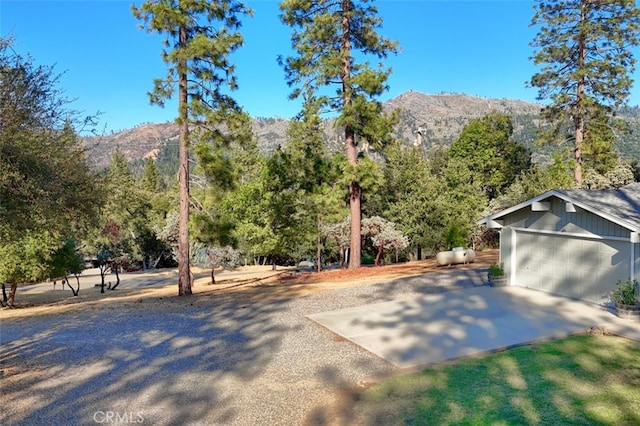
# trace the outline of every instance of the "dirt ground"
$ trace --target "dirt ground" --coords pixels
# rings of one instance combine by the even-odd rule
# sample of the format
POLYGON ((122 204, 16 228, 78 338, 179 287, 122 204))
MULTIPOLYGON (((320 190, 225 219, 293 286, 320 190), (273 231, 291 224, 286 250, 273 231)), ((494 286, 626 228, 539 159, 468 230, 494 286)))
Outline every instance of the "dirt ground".
MULTIPOLYGON (((88 270, 82 275, 79 297, 73 297, 69 289, 61 290, 59 281, 55 291, 51 282, 19 287, 16 296, 16 307, 0 309, 0 320, 6 323, 46 324, 58 314, 69 314, 65 318, 102 318, 105 313, 113 314, 121 320, 138 311, 145 312, 145 321, 157 312, 186 313, 196 309, 203 313, 211 305, 221 308, 211 318, 223 318, 232 311, 251 324, 250 330, 226 325, 231 332, 213 338, 213 343, 222 345, 219 355, 241 370, 235 362, 236 346, 243 347, 232 339, 245 334, 254 336, 250 346, 260 349, 243 348, 259 360, 251 363, 261 366, 260 374, 250 379, 212 364, 201 374, 217 376, 210 386, 222 394, 234 389, 245 389, 236 395, 234 401, 250 400, 262 407, 282 407, 283 413, 289 413, 288 404, 295 404, 296 398, 303 398, 310 411, 304 412, 305 424, 349 424, 339 419, 351 419, 353 405, 359 393, 372 377, 386 377, 390 372, 386 366, 368 366, 356 349, 340 346, 344 339, 339 337, 321 344, 314 340, 311 359, 318 359, 316 364, 300 355, 300 349, 290 343, 277 348, 277 355, 270 353, 269 342, 280 342, 283 333, 277 331, 277 339, 272 338, 275 331, 253 332, 262 328, 252 315, 264 315, 282 319, 267 308, 272 304, 264 301, 288 300, 331 290, 390 281, 400 278, 456 270, 485 269, 498 259, 498 250, 478 252, 474 263, 464 265, 440 266, 432 259, 378 267, 367 266, 354 270, 330 269, 319 273, 280 267, 273 271, 270 266, 252 266, 216 271, 216 284, 210 284, 210 271, 194 270, 193 295, 185 298, 177 297, 177 270, 161 270, 123 274, 119 289, 100 293, 100 277, 95 270, 88 270), (317 357, 317 351, 329 351, 356 361, 344 368, 325 365, 327 357, 317 357), (265 399, 253 396, 252 389, 268 389, 270 393, 265 399), (353 382, 347 380, 362 373, 368 380, 353 382), (282 367, 283 359, 299 366, 291 372, 291 366, 282 367), (301 379, 301 372, 316 371, 320 372, 301 379), (236 302, 240 308, 255 305, 254 309, 236 309, 236 302), (317 421, 316 415, 325 421, 317 421)), ((0 366, 4 389, 14 389, 14 400, 22 401, 14 410, 19 418, 39 411, 33 408, 39 404, 45 407, 51 403, 51 391, 47 390, 47 399, 38 399, 47 387, 55 387, 63 396, 68 378, 56 365, 32 361, 23 364, 16 362, 18 351, 11 351, 12 360, 0 366), (36 383, 30 387, 24 383, 36 383)), ((85 326, 79 326, 57 336, 54 343, 64 345, 65 339, 88 341, 85 334, 75 335, 85 326)), ((165 385, 169 388, 185 373, 169 375, 164 369, 161 377, 149 389, 165 385)), ((105 374, 115 387, 131 382, 126 374, 115 370, 105 374)), ((285 333, 290 341, 302 341, 291 337, 316 327, 305 328, 306 321, 301 321, 285 333)), ((82 395, 93 395, 97 392, 91 380, 78 384, 82 395)), ((128 342, 128 331, 118 334, 108 330, 109 342, 128 342)), ((153 353, 144 363, 167 363, 166 355, 153 353)), ((57 395, 54 412, 72 406, 64 399, 57 395)), ((110 395, 103 404, 117 406, 118 396, 110 395)), ((129 363, 119 364, 124 372, 141 361, 135 359, 129 363)), ((221 402, 222 411, 231 410, 234 404, 221 402)), ((113 350, 120 344, 109 343, 105 346, 113 350)), ((207 346, 195 345, 188 350, 197 350, 207 346)), ((98 338, 92 345, 106 345, 98 338)), ((113 282, 115 276, 111 275, 106 279, 113 282)), ((197 319, 203 325, 209 320, 197 319)), ((279 303, 275 303, 273 309, 278 310, 279 303)), ((145 368, 135 368, 137 374, 145 368)), ((215 407, 206 412, 216 413, 215 407)), ((189 314, 182 317, 193 319, 189 314)))
MULTIPOLYGON (((270 266, 248 266, 216 271, 216 284, 211 284, 210 271, 194 269, 193 298, 202 299, 224 296, 243 299, 247 302, 297 297, 335 289, 362 285, 442 271, 486 268, 498 259, 498 249, 478 252, 474 263, 445 266, 438 266, 434 258, 378 267, 365 266, 356 270, 340 269, 328 269, 320 272, 300 271, 293 268, 278 267, 274 272, 270 266)), ((98 304, 122 304, 119 302, 153 302, 177 295, 177 270, 155 270, 157 271, 121 274, 121 285, 115 290, 106 290, 102 294, 96 284, 100 282, 100 275, 81 275, 81 288, 78 297, 73 297, 70 289, 62 290, 59 282, 55 291, 51 282, 18 287, 15 307, 0 309, 0 319, 25 317, 88 309, 98 304)), ((76 286, 75 278, 71 278, 71 283, 76 286)), ((112 274, 107 280, 114 281, 112 274)))

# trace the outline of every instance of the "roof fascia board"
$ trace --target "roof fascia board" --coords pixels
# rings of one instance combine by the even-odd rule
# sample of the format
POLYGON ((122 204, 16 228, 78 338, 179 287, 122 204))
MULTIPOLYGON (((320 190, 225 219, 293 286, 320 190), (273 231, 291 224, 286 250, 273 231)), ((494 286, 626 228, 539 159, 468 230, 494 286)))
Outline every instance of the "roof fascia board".
POLYGON ((538 202, 547 198, 552 195, 561 196, 556 190, 550 190, 540 195, 520 203, 516 205, 483 218, 476 223, 479 224, 484 224, 490 220, 495 220, 512 213, 516 211, 529 206, 535 202, 538 202))
POLYGON ((640 225, 627 222, 619 218, 600 211, 593 207, 572 198, 563 192, 556 190, 550 190, 538 196, 518 204, 512 207, 493 214, 482 219, 477 222, 478 225, 485 224, 489 221, 494 221, 523 208, 525 208, 535 203, 550 197, 555 196, 562 200, 573 204, 591 213, 604 218, 622 227, 634 232, 640 232, 640 225))

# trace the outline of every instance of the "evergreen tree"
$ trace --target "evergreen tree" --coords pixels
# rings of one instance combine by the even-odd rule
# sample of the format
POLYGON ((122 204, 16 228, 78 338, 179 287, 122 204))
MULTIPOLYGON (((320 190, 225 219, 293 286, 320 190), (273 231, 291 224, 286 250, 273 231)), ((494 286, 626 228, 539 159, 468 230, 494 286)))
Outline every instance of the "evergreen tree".
MULTIPOLYGON (((268 224, 268 218, 266 213, 268 209, 268 202, 263 180, 261 176, 253 176, 249 179, 242 182, 234 191, 227 193, 221 203, 222 214, 231 219, 234 225, 232 236, 238 247, 246 256, 256 259, 268 252, 269 240, 272 236, 268 224)), ((262 173, 264 166, 259 170, 262 173)))
POLYGON ((565 157, 569 156, 569 152, 555 151, 552 156, 553 162, 545 166, 538 164, 534 164, 530 169, 523 171, 509 187, 501 194, 489 202, 488 206, 483 213, 484 217, 518 204, 552 189, 567 189, 571 188, 572 182, 571 174, 565 157))
POLYGON ((530 152, 523 146, 512 140, 513 126, 510 117, 497 111, 493 111, 479 119, 471 120, 463 129, 458 139, 452 143, 448 152, 448 157, 463 162, 472 174, 472 178, 479 184, 489 199, 494 198, 513 182, 522 171, 527 169, 531 166, 530 152))
POLYGON ((292 46, 296 56, 278 59, 285 71, 287 84, 296 87, 290 97, 295 98, 302 96, 305 102, 316 103, 321 111, 337 111, 339 115, 336 124, 344 128, 344 141, 349 167, 346 171, 349 179, 349 201, 351 213, 351 251, 349 268, 360 267, 361 241, 361 198, 362 188, 359 181, 358 164, 357 137, 377 148, 388 139, 396 115, 383 115, 381 104, 373 99, 387 89, 386 82, 391 70, 381 68, 373 69, 368 62, 357 63, 356 58, 374 57, 380 60, 397 51, 397 44, 377 34, 382 22, 370 0, 283 0, 280 5, 282 22, 293 28, 292 46), (332 97, 326 89, 332 86, 336 88, 332 97))
MULTIPOLYGON (((603 110, 596 110, 596 117, 590 117, 586 124, 586 129, 584 143, 582 152, 583 156, 583 166, 584 172, 588 173, 591 171, 603 175, 612 170, 619 164, 619 156, 615 151, 613 146, 616 136, 610 119, 608 118, 603 110)), ((616 123, 622 125, 620 121, 616 123)))
POLYGON ((148 223, 147 216, 151 209, 151 204, 147 195, 136 183, 134 177, 129 168, 129 164, 123 152, 120 147, 116 147, 112 154, 104 185, 105 191, 105 207, 103 211, 103 224, 111 220, 115 222, 124 229, 127 229, 129 234, 136 233, 146 227, 148 223))
POLYGON ((457 157, 451 157, 439 178, 446 184, 446 188, 439 197, 440 207, 442 214, 442 223, 438 242, 437 251, 445 249, 449 250, 456 246, 466 246, 470 242, 475 222, 480 219, 482 210, 488 201, 481 183, 473 171, 469 170, 467 161, 457 157))
POLYGON ((168 66, 166 78, 154 80, 154 90, 150 94, 151 102, 161 105, 174 93, 177 83, 179 108, 177 121, 180 127, 179 170, 180 199, 178 259, 179 266, 178 279, 179 296, 192 294, 189 261, 189 166, 190 124, 194 124, 194 138, 216 142, 225 137, 217 124, 224 122, 236 114, 239 109, 232 97, 227 94, 225 89, 233 90, 237 88, 234 66, 228 57, 243 44, 243 38, 239 31, 240 16, 252 13, 242 3, 234 0, 222 1, 192 0, 188 1, 172 0, 145 1, 140 7, 132 6, 133 16, 143 21, 146 29, 166 36, 165 44, 169 49, 162 52, 163 59, 168 66))
POLYGON ((96 239, 100 242, 105 243, 120 254, 112 260, 122 266, 128 266, 135 262, 141 261, 145 255, 140 246, 142 236, 149 232, 149 214, 152 209, 149 194, 141 189, 136 183, 134 177, 129 168, 128 161, 120 147, 116 147, 112 155, 105 181, 106 197, 101 224, 101 236, 96 239), (104 232, 112 223, 120 232, 104 232))
POLYGON ((142 189, 148 192, 152 193, 158 191, 159 187, 159 176, 155 160, 149 157, 145 159, 142 179, 141 180, 141 185, 142 189))
POLYGON ((379 215, 386 218, 392 218, 402 232, 409 238, 412 249, 418 259, 422 258, 424 248, 429 252, 433 252, 439 244, 439 236, 444 220, 442 197, 446 190, 445 183, 430 171, 429 165, 423 156, 420 148, 408 148, 398 143, 390 146, 385 150, 386 161, 384 165, 384 185, 373 196, 368 198, 365 204, 365 215, 371 217, 379 215))
POLYGON ((640 13, 634 0, 568 0, 559 2, 539 0, 531 24, 540 27, 537 35, 531 44, 534 49, 533 62, 543 67, 530 79, 530 85, 539 89, 538 100, 550 99, 551 103, 543 109, 542 117, 554 124, 552 134, 542 137, 560 141, 569 140, 573 141, 574 161, 574 180, 577 186, 582 185, 583 171, 583 152, 589 120, 610 116, 601 114, 598 110, 614 111, 626 102, 633 82, 631 77, 637 61, 633 58, 631 49, 639 44, 640 13))
POLYGON ((344 216, 344 197, 347 191, 340 191, 339 165, 329 154, 325 146, 322 122, 316 105, 307 102, 301 116, 291 121, 287 133, 287 146, 286 151, 290 156, 293 169, 295 184, 299 190, 298 205, 300 224, 300 231, 315 241, 316 268, 319 272, 322 267, 323 235, 322 231, 325 223, 331 223, 344 216))
POLYGON ((211 282, 215 283, 214 269, 221 259, 235 250, 228 250, 238 245, 234 233, 236 218, 221 206, 227 195, 235 190, 245 170, 251 167, 252 156, 257 156, 257 141, 251 127, 251 119, 247 114, 239 113, 231 117, 225 124, 231 137, 220 137, 217 144, 201 140, 195 147, 195 152, 198 163, 196 170, 197 175, 192 178, 196 183, 192 196, 192 203, 195 207, 194 221, 196 238, 203 246, 200 252, 200 259, 207 258, 203 262, 211 264, 211 282))
POLYGON ((236 178, 232 191, 224 191, 219 202, 219 216, 223 218, 233 226, 228 237, 244 255, 250 257, 262 255, 261 243, 270 235, 265 223, 266 198, 262 176, 266 160, 259 152, 256 137, 246 139, 242 144, 237 143, 229 145, 231 160, 236 169, 236 178))
POLYGON ((270 234, 265 246, 266 252, 271 257, 274 270, 277 257, 288 257, 301 245, 305 242, 305 233, 301 228, 302 221, 300 215, 299 205, 301 192, 295 177, 296 171, 292 164, 291 157, 286 151, 276 150, 267 160, 263 178, 264 182, 266 209, 264 213, 270 234))

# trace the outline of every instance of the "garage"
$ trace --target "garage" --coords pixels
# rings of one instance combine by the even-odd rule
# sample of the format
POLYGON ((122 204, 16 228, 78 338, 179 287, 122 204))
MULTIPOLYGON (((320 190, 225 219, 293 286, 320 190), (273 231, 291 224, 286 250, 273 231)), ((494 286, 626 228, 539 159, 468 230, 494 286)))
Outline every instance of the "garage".
POLYGON ((635 183, 617 190, 553 190, 517 205, 484 218, 477 223, 500 230, 500 258, 510 285, 530 288, 554 294, 599 304, 607 304, 608 294, 619 280, 640 279, 640 183, 635 183))
POLYGON ((610 241, 523 232, 516 232, 516 244, 514 268, 514 284, 576 299, 597 303, 605 302, 612 285, 619 279, 624 280, 628 278, 630 269, 629 243, 618 241, 610 241))

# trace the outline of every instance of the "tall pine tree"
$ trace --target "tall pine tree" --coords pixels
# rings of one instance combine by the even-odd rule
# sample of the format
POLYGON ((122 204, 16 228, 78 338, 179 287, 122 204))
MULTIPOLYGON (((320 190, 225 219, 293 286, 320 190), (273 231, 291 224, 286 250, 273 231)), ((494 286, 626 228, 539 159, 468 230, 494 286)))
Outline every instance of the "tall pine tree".
POLYGON ((360 267, 361 243, 361 186, 359 180, 358 165, 357 136, 373 146, 378 146, 388 138, 395 117, 383 114, 381 104, 373 99, 387 90, 386 82, 391 70, 380 67, 374 70, 367 61, 357 62, 356 58, 372 57, 382 59, 393 53, 397 53, 397 43, 380 36, 376 32, 383 24, 370 0, 283 0, 280 5, 282 22, 293 28, 292 43, 295 56, 278 59, 285 71, 287 83, 295 88, 290 98, 304 97, 305 102, 317 102, 322 111, 338 111, 337 125, 343 127, 346 155, 350 166, 346 172, 350 175, 349 200, 351 212, 351 238, 349 268, 360 267), (335 87, 335 91, 331 93, 328 87, 335 87))
POLYGON ((318 273, 322 267, 323 236, 322 231, 326 223, 335 222, 344 217, 344 186, 340 184, 341 179, 339 163, 327 151, 324 139, 323 124, 318 111, 317 105, 307 102, 299 116, 290 122, 287 132, 287 151, 290 155, 292 164, 296 172, 295 183, 298 189, 298 208, 300 212, 301 228, 306 235, 315 236, 316 250, 316 266, 318 273))
POLYGON ((589 127, 587 122, 593 117, 611 117, 597 112, 597 110, 614 110, 626 102, 633 82, 631 77, 635 64, 631 49, 639 44, 640 13, 634 0, 578 0, 552 1, 538 0, 531 24, 540 28, 531 45, 535 50, 532 61, 543 68, 530 79, 530 85, 539 89, 538 100, 549 99, 552 103, 543 109, 543 117, 553 123, 554 134, 549 136, 561 141, 572 140, 574 155, 574 181, 577 186, 582 185, 583 171, 583 147, 589 127), (571 130, 568 136, 564 134, 567 128, 571 130))
POLYGON ((155 0, 144 2, 140 7, 132 6, 133 15, 142 21, 149 32, 155 32, 166 36, 165 45, 169 49, 162 51, 162 57, 168 68, 167 76, 154 80, 154 89, 149 95, 152 103, 162 105, 175 91, 177 85, 179 106, 178 123, 180 127, 179 170, 180 199, 178 259, 179 266, 178 279, 179 295, 192 294, 189 261, 189 236, 188 232, 189 210, 189 169, 188 156, 192 125, 196 125, 194 137, 215 142, 225 138, 217 124, 224 121, 238 110, 235 100, 227 94, 225 89, 237 89, 235 69, 228 56, 242 45, 243 37, 238 30, 241 24, 239 17, 251 13, 242 3, 234 0, 222 1, 194 0, 155 0))

